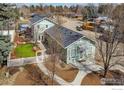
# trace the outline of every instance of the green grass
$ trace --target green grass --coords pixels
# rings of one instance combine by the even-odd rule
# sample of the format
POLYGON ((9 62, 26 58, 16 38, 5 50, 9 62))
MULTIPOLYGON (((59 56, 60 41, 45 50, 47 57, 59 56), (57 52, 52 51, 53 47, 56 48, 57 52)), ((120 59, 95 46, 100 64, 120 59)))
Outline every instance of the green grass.
POLYGON ((33 44, 25 44, 21 45, 18 45, 15 50, 16 55, 18 58, 22 58, 31 57, 35 56, 35 52, 31 49, 33 49, 33 44))

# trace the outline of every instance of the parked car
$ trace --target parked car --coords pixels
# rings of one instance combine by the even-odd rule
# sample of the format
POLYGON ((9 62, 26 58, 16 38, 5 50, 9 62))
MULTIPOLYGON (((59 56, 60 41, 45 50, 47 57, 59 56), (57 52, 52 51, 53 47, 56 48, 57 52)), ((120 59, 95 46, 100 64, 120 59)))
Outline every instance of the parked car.
POLYGON ((82 31, 82 30, 81 26, 76 26, 76 30, 81 31, 82 31))

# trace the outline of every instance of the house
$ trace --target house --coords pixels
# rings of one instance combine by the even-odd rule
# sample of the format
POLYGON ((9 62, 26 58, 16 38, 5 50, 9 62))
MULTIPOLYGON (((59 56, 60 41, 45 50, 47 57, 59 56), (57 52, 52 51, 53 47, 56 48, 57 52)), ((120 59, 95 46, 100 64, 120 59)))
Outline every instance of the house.
POLYGON ((31 19, 30 22, 30 28, 32 29, 33 33, 32 32, 33 36, 33 40, 35 41, 43 39, 43 33, 41 33, 45 31, 43 30, 45 30, 55 25, 53 24, 55 23, 53 23, 49 21, 48 21, 47 17, 48 19, 48 15, 44 16, 46 15, 33 14, 31 19))
POLYGON ((9 35, 11 40, 9 41, 13 42, 14 40, 15 34, 15 30, 8 30, 10 31, 6 30, 0 30, 0 37, 1 35, 4 36, 8 36, 9 35))
POLYGON ((58 54, 60 59, 66 63, 69 64, 69 63, 73 64, 77 62, 79 62, 86 61, 90 59, 94 59, 95 53, 95 46, 94 42, 91 41, 81 34, 73 31, 67 28, 61 26, 57 26, 57 24, 46 18, 42 18, 38 20, 31 25, 33 26, 31 26, 34 33, 34 38, 33 38, 35 42, 42 42, 46 48, 48 52, 49 49, 52 45, 53 44, 57 43, 58 48, 59 46, 59 51, 57 51, 58 54), (52 43, 49 41, 52 41, 56 43, 52 43))
POLYGON ((19 28, 20 30, 20 32, 22 32, 26 31, 29 26, 28 24, 20 24, 19 28))
POLYGON ((53 44, 53 47, 55 43, 50 43, 49 44, 49 40, 53 40, 55 42, 57 42, 58 46, 59 44, 59 49, 61 49, 57 51, 60 53, 58 53, 60 57, 59 58, 66 63, 69 64, 69 63, 74 64, 77 62, 80 62, 89 60, 94 59, 95 55, 95 47, 94 43, 90 40, 88 39, 84 36, 83 35, 73 31, 67 28, 61 26, 57 28, 55 27, 57 26, 54 26, 44 31, 45 34, 44 41, 41 42, 47 42, 47 46, 51 46, 53 44))
POLYGON ((17 31, 20 33, 24 33, 27 29, 29 26, 29 22, 30 22, 28 18, 20 17, 18 23, 18 27, 16 28, 20 29, 17 31))

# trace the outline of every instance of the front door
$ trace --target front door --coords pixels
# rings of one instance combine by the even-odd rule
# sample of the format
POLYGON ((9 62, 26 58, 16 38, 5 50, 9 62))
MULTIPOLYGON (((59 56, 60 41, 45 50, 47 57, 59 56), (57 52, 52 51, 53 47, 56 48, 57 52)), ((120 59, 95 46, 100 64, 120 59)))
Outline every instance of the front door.
POLYGON ((39 41, 42 41, 40 42, 44 41, 44 37, 42 32, 39 36, 39 41))

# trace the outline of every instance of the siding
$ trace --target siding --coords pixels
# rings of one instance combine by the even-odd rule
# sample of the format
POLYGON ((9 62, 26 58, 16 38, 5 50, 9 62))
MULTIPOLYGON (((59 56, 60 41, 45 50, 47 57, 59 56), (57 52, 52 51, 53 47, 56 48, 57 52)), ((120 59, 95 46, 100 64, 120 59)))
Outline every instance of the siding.
POLYGON ((51 52, 53 51, 54 53, 58 53, 57 54, 61 60, 62 61, 66 63, 67 55, 67 49, 65 49, 62 47, 54 40, 46 33, 44 35, 44 39, 45 39, 43 43, 46 48, 46 52, 49 54, 53 54, 51 52))
POLYGON ((76 62, 80 59, 86 60, 93 59, 94 59, 95 53, 95 45, 89 40, 85 38, 82 38, 80 39, 74 43, 72 44, 68 47, 67 48, 67 63, 72 63, 76 62), (82 47, 84 51, 82 52, 80 52, 78 48, 81 46, 82 47))

